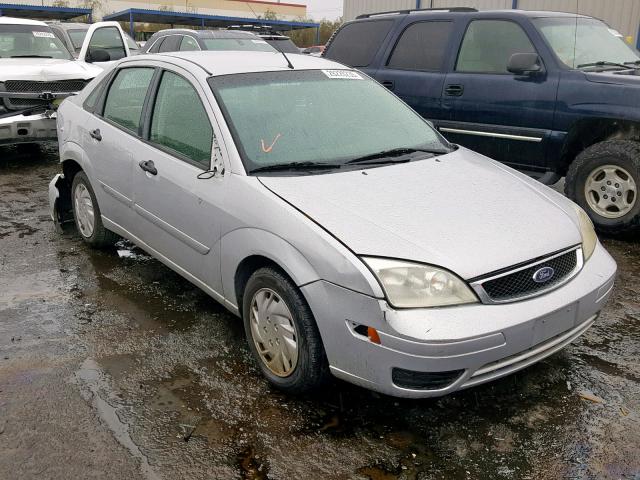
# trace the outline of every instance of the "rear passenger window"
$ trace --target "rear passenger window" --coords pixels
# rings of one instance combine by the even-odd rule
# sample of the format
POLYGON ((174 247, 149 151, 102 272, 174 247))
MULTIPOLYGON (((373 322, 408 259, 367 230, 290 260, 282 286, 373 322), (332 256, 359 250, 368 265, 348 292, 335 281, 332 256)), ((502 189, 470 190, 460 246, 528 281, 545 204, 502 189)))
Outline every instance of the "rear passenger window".
POLYGON ((149 50, 149 53, 158 53, 159 49, 166 38, 167 37, 160 37, 160 38, 156 40, 149 50))
POLYGON ((452 22, 446 21, 429 21, 415 23, 409 26, 402 34, 388 62, 388 67, 396 69, 426 71, 441 71, 452 28, 452 22))
POLYGON ((508 73, 507 64, 512 54, 519 53, 535 53, 535 49, 523 29, 517 24, 511 21, 489 20, 477 20, 470 23, 464 37, 457 60, 456 71, 463 72, 494 73, 508 73))
POLYGON ((364 67, 369 65, 373 59, 393 25, 393 20, 378 20, 370 21, 358 22, 344 26, 336 35, 325 54, 327 58, 340 62, 353 67, 364 67))
POLYGON ((182 40, 183 36, 181 35, 168 35, 165 39, 159 48, 159 53, 166 52, 174 52, 179 50, 180 41, 182 40))
POLYGON ((197 92, 191 84, 182 77, 171 72, 164 72, 158 91, 152 117, 150 133, 150 140, 155 143, 195 163, 205 169, 209 169, 212 147, 213 131, 209 118, 197 92))
POLYGON ((193 37, 187 35, 182 38, 181 44, 180 42, 180 51, 195 51, 200 50, 200 48, 197 42, 193 37))
POLYGON ((154 72, 154 68, 124 68, 119 71, 111 85, 106 99, 103 113, 103 117, 137 134, 141 123, 141 114, 145 98, 154 72))

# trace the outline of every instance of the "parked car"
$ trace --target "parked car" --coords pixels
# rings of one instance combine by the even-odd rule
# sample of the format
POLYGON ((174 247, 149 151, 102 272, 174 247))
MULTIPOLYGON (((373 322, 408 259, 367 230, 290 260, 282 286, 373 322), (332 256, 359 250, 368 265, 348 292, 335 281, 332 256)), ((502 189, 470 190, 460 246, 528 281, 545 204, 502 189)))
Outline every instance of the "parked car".
POLYGON ((276 387, 293 393, 319 386, 331 371, 337 377, 387 394, 405 397, 438 396, 498 378, 541 360, 574 340, 593 324, 613 288, 616 264, 598 241, 587 213, 568 199, 523 174, 445 140, 426 121, 373 80, 337 63, 302 55, 289 55, 290 60, 264 52, 181 52, 128 58, 93 81, 80 95, 65 100, 59 109, 58 128, 62 173, 52 180, 49 193, 55 222, 74 221, 83 240, 90 246, 106 246, 122 235, 207 292, 244 321, 248 343, 265 377, 276 387))
POLYGON ((181 51, 204 50, 264 51, 271 52, 276 52, 269 44, 258 36, 250 32, 223 30, 200 30, 178 29, 166 29, 155 33, 145 44, 144 53, 157 53, 181 51))
POLYGON ((449 139, 516 168, 544 175, 543 181, 553 183, 566 174, 566 194, 587 211, 599 231, 613 234, 640 231, 640 75, 640 53, 626 43, 620 34, 599 20, 586 16, 552 12, 536 12, 513 10, 479 12, 464 8, 436 11, 409 11, 363 16, 342 26, 327 46, 324 56, 354 67, 372 76, 407 102, 449 139))
POLYGON ((279 51, 288 54, 300 54, 301 51, 290 38, 274 30, 272 26, 266 25, 235 25, 228 27, 228 30, 233 31, 244 31, 253 33, 259 36, 260 38, 279 51))
MULTIPOLYGON (((68 49, 76 58, 78 57, 85 38, 92 24, 69 22, 47 22, 56 36, 68 49)), ((122 31, 122 36, 128 47, 130 55, 140 54, 140 47, 131 36, 122 31)))
POLYGON ((324 51, 325 47, 324 45, 319 45, 321 46, 313 46, 305 48, 301 50, 301 53, 310 55, 315 56, 321 56, 324 51))

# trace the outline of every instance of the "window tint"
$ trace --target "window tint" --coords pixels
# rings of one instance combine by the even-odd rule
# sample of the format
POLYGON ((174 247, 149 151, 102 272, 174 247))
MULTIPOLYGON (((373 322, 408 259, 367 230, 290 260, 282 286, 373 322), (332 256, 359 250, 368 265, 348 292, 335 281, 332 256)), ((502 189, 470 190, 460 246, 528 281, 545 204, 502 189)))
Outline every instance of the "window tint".
POLYGON ((126 55, 125 49, 120 32, 117 27, 104 27, 96 29, 92 36, 88 48, 90 53, 96 50, 104 50, 109 53, 111 61, 118 60, 125 57, 126 55))
POLYGON ((169 72, 164 72, 158 91, 151 121, 150 140, 170 150, 195 162, 204 168, 209 168, 212 147, 213 131, 209 118, 196 91, 190 83, 179 75, 169 72))
POLYGON ((152 45, 150 49, 149 50, 150 53, 157 53, 162 45, 162 44, 167 37, 161 37, 154 42, 156 43, 152 43, 152 45))
POLYGON ((520 26, 513 22, 496 20, 478 20, 470 23, 461 46, 455 71, 465 72, 508 73, 507 64, 512 54, 519 53, 535 53, 535 49, 525 33, 520 26))
POLYGON ((182 39, 184 35, 168 35, 158 49, 158 52, 174 52, 179 50, 179 46, 182 39))
POLYGON ((197 42, 193 37, 187 35, 182 38, 182 40, 180 44, 180 50, 183 51, 195 51, 200 50, 200 48, 197 42))
POLYGON ((380 20, 376 21, 367 21, 348 24, 339 31, 331 43, 325 54, 327 58, 355 67, 364 67, 370 64, 393 24, 393 20, 380 20))
POLYGON ((137 134, 141 121, 141 114, 146 94, 154 72, 153 68, 125 68, 118 72, 109 90, 105 103, 103 117, 110 120, 137 134))
POLYGON ((412 70, 435 71, 441 70, 452 27, 452 22, 420 22, 412 24, 404 31, 395 48, 388 63, 389 68, 412 70))

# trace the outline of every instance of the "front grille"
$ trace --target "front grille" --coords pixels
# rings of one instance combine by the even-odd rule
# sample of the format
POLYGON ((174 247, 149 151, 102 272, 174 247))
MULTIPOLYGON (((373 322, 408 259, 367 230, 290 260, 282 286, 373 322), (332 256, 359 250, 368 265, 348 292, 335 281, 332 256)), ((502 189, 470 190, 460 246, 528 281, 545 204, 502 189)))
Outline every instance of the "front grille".
POLYGON ((575 249, 565 253, 551 257, 547 260, 537 261, 532 265, 504 275, 478 283, 492 302, 504 302, 534 295, 539 292, 546 291, 565 281, 578 268, 580 249, 575 249), (553 275, 548 281, 536 282, 534 278, 535 273, 546 267, 553 269, 553 275))
POLYGON ((8 92, 33 93, 51 92, 54 93, 77 92, 83 89, 87 82, 85 80, 77 79, 67 80, 44 82, 38 81, 9 80, 4 82, 5 90, 8 92))

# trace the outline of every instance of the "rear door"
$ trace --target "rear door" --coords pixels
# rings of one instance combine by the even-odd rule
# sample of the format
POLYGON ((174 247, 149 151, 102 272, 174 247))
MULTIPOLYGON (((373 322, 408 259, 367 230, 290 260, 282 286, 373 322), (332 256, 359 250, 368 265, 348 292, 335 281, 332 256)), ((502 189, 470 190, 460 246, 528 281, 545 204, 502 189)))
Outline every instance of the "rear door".
POLYGON ((463 36, 452 71, 447 75, 444 86, 443 107, 451 112, 451 122, 437 122, 438 128, 448 139, 495 159, 517 167, 530 168, 542 168, 546 165, 545 152, 552 130, 559 79, 558 72, 544 67, 544 72, 531 76, 515 75, 507 71, 507 64, 512 54, 519 53, 538 53, 530 36, 536 33, 532 31, 527 32, 518 22, 505 19, 474 19, 469 22, 463 36))
POLYGON ((357 68, 367 74, 374 77, 378 66, 378 59, 382 57, 381 48, 391 31, 395 23, 395 19, 388 17, 345 24, 338 32, 327 48, 324 55, 328 59, 333 60, 351 67, 357 68))
POLYGON ((126 40, 124 32, 117 22, 98 22, 90 27, 86 35, 78 57, 78 60, 93 64, 104 68, 125 57, 131 56, 130 50, 126 40))
POLYGON ((383 64, 375 74, 376 79, 399 96, 426 119, 437 119, 444 118, 442 111, 441 99, 445 75, 445 60, 448 56, 454 24, 451 19, 439 19, 437 20, 421 21, 410 23, 402 30, 397 41, 389 47, 383 64))

